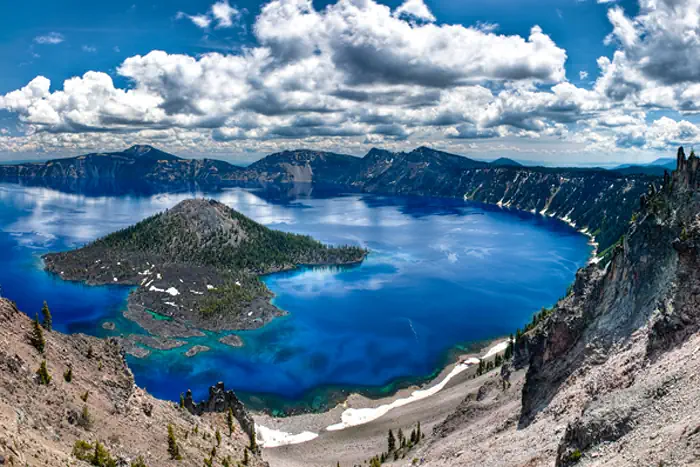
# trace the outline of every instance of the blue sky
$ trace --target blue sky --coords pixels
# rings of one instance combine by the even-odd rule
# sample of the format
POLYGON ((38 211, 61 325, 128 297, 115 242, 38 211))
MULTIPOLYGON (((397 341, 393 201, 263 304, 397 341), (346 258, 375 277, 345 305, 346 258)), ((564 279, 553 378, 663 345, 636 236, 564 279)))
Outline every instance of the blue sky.
MULTIPOLYGON (((487 159, 501 156, 572 163, 648 160, 666 155, 677 143, 693 144, 698 138, 694 88, 700 74, 663 64, 652 68, 644 58, 699 26, 690 22, 699 0, 622 1, 584 0, 412 0, 404 1, 342 0, 309 4, 303 0, 274 0, 271 4, 247 1, 119 0, 108 2, 31 0, 1 7, 0 25, 0 158, 7 160, 69 155, 91 150, 115 149, 134 142, 155 144, 180 153, 250 159, 274 150, 304 146, 361 154, 374 145, 403 150, 423 144, 487 159), (63 82, 75 77, 79 80, 68 92, 63 82), (607 72, 600 67, 601 57, 607 57, 607 72), (669 23, 659 27, 654 15, 669 23)), ((697 52, 696 44, 682 44, 672 49, 687 59, 697 52)))
MULTIPOLYGON (((213 2, 200 0, 134 1, 87 2, 80 0, 35 0, 15 3, 0 16, 0 63, 7 65, 0 77, 0 94, 22 87, 37 75, 42 75, 57 83, 90 70, 112 70, 127 57, 157 49, 169 52, 195 55, 211 51, 229 50, 235 53, 242 45, 254 43, 255 39, 250 32, 251 25, 260 10, 261 2, 235 2, 238 8, 248 10, 244 17, 245 29, 215 31, 211 38, 205 39, 200 28, 175 19, 179 11, 196 13, 206 11, 213 2), (59 46, 36 44, 34 38, 57 32, 65 38, 59 46), (82 46, 94 48, 96 52, 86 52, 82 46)), ((596 72, 596 59, 602 55, 611 56, 614 48, 603 45, 603 39, 613 30, 607 18, 607 5, 590 0, 488 0, 450 1, 425 1, 441 23, 472 25, 479 22, 498 23, 500 33, 526 35, 533 24, 537 24, 568 52, 567 74, 578 81, 578 71, 596 72)), ((636 7, 636 2, 619 2, 632 12, 636 7)), ((313 2, 320 9, 332 2, 313 2)), ((394 1, 383 4, 396 7, 402 2, 394 1)))

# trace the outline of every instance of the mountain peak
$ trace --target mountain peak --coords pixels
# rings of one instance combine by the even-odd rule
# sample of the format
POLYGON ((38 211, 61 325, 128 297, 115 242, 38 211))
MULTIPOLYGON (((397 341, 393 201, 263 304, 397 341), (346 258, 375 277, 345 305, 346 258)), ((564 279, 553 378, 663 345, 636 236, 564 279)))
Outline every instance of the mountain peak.
POLYGON ((133 145, 123 152, 130 153, 143 154, 151 151, 155 149, 155 148, 149 145, 133 145))
POLYGON ((181 158, 160 150, 150 145, 134 145, 123 151, 123 154, 136 158, 147 158, 159 160, 176 160, 181 158))

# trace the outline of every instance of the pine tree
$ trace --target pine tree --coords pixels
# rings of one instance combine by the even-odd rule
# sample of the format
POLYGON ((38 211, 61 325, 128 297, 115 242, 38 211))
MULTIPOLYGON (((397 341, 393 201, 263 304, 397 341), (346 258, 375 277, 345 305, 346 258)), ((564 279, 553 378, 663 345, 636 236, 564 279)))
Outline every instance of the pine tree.
POLYGON ((232 409, 229 407, 227 414, 227 424, 229 431, 229 436, 232 436, 233 431, 234 427, 234 418, 232 409))
POLYGON ((247 466, 249 463, 250 462, 248 449, 246 449, 245 448, 244 453, 243 465, 247 466))
POLYGON ((220 446, 221 442, 221 435, 219 430, 217 427, 215 434, 216 439, 217 443, 217 446, 220 446))
POLYGON ((66 382, 71 383, 72 381, 72 366, 68 366, 63 375, 66 382))
POLYGON ((477 370, 477 375, 480 376, 485 373, 485 364, 483 359, 480 359, 479 362, 477 370))
POLYGON ((511 359, 513 355, 514 345, 514 338, 512 332, 509 337, 508 344, 508 345, 505 351, 504 356, 505 360, 507 360, 511 359))
POLYGON ((43 319, 43 326, 48 332, 52 331, 52 316, 46 301, 44 301, 43 304, 41 311, 43 319))
POLYGON ((142 456, 139 456, 137 459, 132 462, 130 467, 147 467, 144 460, 142 456))
POLYGON ((416 435, 416 443, 420 441, 422 437, 420 420, 417 422, 416 435))
POLYGON ((39 384, 43 385, 47 385, 51 382, 51 377, 48 372, 46 365, 46 361, 44 360, 43 360, 40 365, 39 369, 36 372, 37 375, 39 379, 39 384))
POLYGON ((398 441, 400 447, 404 447, 406 442, 404 434, 401 428, 399 428, 397 433, 398 441))
POLYGON ((184 408, 185 406, 185 401, 184 396, 181 392, 180 396, 180 400, 179 405, 180 408, 184 408))
POLYGON ((168 424, 167 431, 168 429, 168 452, 172 460, 181 460, 182 458, 179 451, 179 447, 176 440, 173 427, 171 424, 168 424))
POLYGON ((257 450, 257 444, 256 433, 257 432, 253 431, 250 436, 250 449, 252 452, 256 452, 257 450))
POLYGON ((45 349, 46 341, 45 341, 42 328, 39 322, 38 314, 36 314, 32 326, 32 332, 29 338, 31 345, 35 347, 40 353, 43 353, 45 349))
POLYGON ((411 444, 415 444, 416 440, 416 431, 414 428, 411 432, 410 439, 411 444))
POLYGON ((396 441, 393 433, 391 429, 390 429, 388 433, 388 452, 393 452, 396 448, 396 441))

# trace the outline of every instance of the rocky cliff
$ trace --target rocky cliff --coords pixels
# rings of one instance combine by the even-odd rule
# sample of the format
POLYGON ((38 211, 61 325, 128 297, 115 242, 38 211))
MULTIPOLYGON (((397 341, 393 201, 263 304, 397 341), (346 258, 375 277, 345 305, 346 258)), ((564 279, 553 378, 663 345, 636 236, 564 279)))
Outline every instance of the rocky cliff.
POLYGON ((526 375, 512 384, 523 389, 516 400, 509 382, 503 379, 503 393, 488 408, 467 397, 461 409, 445 422, 450 429, 439 436, 425 453, 430 465, 623 465, 697 465, 700 454, 700 409, 695 402, 700 395, 700 307, 699 249, 700 245, 700 160, 694 154, 687 159, 681 148, 676 171, 659 186, 641 197, 639 211, 605 268, 592 264, 578 272, 571 292, 558 303, 548 316, 516 342, 514 360, 505 367, 501 375, 510 374, 510 368, 526 368, 526 375), (472 454, 482 452, 479 463, 472 454))
POLYGON ((143 389, 136 387, 131 373, 116 342, 82 335, 67 335, 43 330, 45 345, 43 353, 30 343, 33 328, 32 321, 9 301, 0 298, 0 466, 130 466, 199 466, 210 460, 221 466, 226 458, 232 466, 244 459, 248 449, 249 465, 260 467, 267 465, 255 449, 249 451, 250 439, 238 421, 234 421, 234 431, 230 435, 225 413, 206 413, 196 416, 170 402, 155 399, 143 389), (169 452, 168 430, 171 425, 181 460, 174 460, 169 452), (47 371, 48 381, 38 373, 43 361, 47 371), (216 438, 217 430, 223 436, 219 444, 216 438), (96 450, 100 451, 99 462, 94 459, 96 450), (144 464, 136 463, 139 458, 144 464))

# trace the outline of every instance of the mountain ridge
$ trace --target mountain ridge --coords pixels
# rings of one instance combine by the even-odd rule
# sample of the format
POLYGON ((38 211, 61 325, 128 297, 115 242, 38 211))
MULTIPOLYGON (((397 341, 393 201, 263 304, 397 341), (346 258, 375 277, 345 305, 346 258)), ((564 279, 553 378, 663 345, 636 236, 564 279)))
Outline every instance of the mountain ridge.
MULTIPOLYGON (((260 186, 302 184, 329 187, 340 190, 392 195, 410 195, 459 198, 557 217, 593 236, 603 252, 620 239, 636 207, 636 201, 645 191, 648 183, 660 183, 660 177, 641 173, 622 173, 605 169, 528 167, 488 163, 422 146, 408 152, 393 152, 373 147, 363 158, 348 155, 303 149, 274 153, 245 168, 221 161, 185 159, 156 160, 147 157, 142 163, 135 163, 133 155, 108 156, 107 163, 81 164, 80 155, 65 162, 14 166, 0 166, 0 179, 25 182, 43 180, 59 181, 94 178, 104 181, 122 179, 127 181, 142 180, 149 183, 161 183, 166 190, 168 184, 191 182, 217 186, 260 186)), ((144 149, 132 149, 126 151, 138 152, 144 149)))

